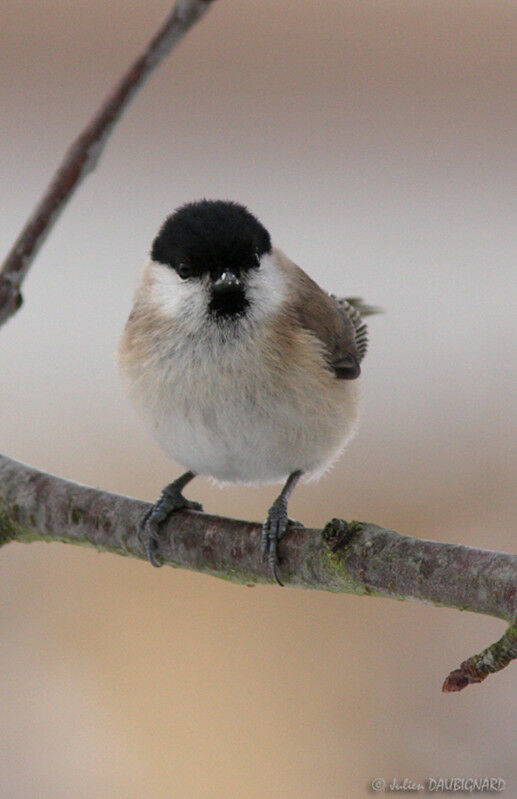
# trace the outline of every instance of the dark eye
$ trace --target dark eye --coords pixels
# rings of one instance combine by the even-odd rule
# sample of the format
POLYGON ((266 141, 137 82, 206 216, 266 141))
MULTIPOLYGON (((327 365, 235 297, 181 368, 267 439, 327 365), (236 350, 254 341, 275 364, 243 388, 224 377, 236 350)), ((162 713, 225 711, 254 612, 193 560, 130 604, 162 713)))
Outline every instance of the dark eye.
POLYGON ((180 263, 177 268, 177 272, 182 279, 186 279, 191 276, 192 272, 191 266, 185 263, 180 263))
POLYGON ((260 256, 257 250, 254 254, 253 257, 253 266, 257 268, 259 268, 260 264, 260 256))

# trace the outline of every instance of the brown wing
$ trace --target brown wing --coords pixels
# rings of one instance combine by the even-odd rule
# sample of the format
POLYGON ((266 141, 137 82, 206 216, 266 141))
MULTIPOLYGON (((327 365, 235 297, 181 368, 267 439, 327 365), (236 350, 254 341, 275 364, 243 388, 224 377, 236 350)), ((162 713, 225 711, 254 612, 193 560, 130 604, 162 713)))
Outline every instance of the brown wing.
POLYGON ((290 305, 300 324, 315 335, 323 345, 328 364, 338 379, 356 379, 360 374, 360 363, 366 353, 367 343, 367 329, 360 312, 371 313, 375 310, 363 305, 357 298, 339 299, 325 292, 304 272, 282 254, 282 265, 291 276, 293 292, 290 305))

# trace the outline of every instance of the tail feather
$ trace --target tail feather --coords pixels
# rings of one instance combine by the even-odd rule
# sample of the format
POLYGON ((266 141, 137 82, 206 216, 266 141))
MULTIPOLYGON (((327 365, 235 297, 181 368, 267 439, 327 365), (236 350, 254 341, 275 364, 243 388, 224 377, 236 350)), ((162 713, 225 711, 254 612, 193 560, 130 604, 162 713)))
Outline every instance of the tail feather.
POLYGON ((377 306, 371 305, 364 303, 363 299, 359 297, 349 297, 344 299, 347 302, 357 310, 362 317, 367 316, 383 313, 385 312, 381 307, 377 306))
POLYGON ((355 334, 355 340, 359 359, 362 360, 366 354, 368 345, 368 331, 366 323, 362 322, 362 317, 384 312, 379 307, 365 304, 362 299, 357 297, 341 298, 331 295, 337 304, 350 320, 354 326, 355 334))

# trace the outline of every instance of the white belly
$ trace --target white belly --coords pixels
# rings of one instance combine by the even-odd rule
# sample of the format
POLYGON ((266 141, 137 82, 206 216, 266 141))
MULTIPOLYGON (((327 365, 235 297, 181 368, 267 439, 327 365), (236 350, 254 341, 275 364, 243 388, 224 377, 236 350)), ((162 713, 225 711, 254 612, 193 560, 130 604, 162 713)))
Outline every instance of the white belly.
MULTIPOLYGON (((235 350, 212 353, 213 357, 188 358, 183 354, 174 359, 155 403, 140 402, 160 445, 174 460, 198 474, 211 476, 220 482, 278 482, 297 469, 316 478, 334 461, 355 431, 357 418, 358 390, 357 381, 338 381, 321 364, 321 354, 317 353, 318 369, 301 357, 289 368, 273 364, 263 353, 235 350)), ((156 379, 152 380, 156 393, 156 379)))

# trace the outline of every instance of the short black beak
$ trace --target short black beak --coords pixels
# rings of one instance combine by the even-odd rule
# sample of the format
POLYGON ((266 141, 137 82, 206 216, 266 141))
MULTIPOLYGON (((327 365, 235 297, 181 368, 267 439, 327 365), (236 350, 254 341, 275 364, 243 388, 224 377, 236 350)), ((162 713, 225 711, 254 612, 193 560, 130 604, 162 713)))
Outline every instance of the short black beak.
POLYGON ((226 270, 221 275, 213 284, 213 288, 214 294, 219 295, 230 292, 238 291, 242 286, 240 279, 231 270, 226 270))

